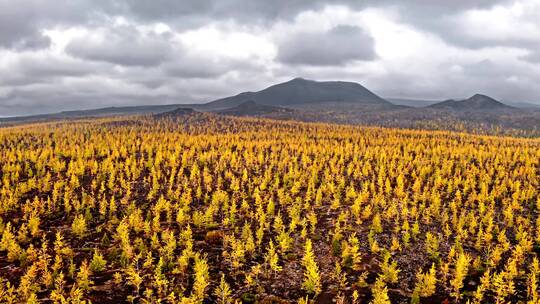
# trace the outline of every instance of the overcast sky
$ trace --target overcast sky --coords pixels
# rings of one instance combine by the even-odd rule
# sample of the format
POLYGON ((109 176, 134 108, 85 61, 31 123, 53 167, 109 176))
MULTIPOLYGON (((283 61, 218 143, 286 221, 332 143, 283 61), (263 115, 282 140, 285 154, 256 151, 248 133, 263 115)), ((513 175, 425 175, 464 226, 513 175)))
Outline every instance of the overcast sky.
POLYGON ((296 77, 320 80, 346 80, 358 82, 384 97, 439 99, 467 97, 476 93, 483 93, 504 101, 540 103, 540 0, 362 0, 271 0, 0 0, 0 116, 23 115, 63 110, 122 105, 204 102, 248 90, 254 91, 296 77))

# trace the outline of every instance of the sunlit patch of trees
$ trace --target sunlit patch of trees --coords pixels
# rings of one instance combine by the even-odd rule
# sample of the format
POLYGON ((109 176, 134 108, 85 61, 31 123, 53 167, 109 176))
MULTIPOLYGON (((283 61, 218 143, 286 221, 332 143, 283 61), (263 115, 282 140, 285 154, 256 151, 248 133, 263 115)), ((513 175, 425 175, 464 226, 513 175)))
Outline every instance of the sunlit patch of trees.
POLYGON ((330 297, 341 303, 447 302, 466 303, 539 303, 540 214, 540 139, 483 136, 437 131, 405 130, 274 121, 248 118, 225 118, 208 114, 197 114, 179 119, 146 117, 101 119, 37 124, 0 129, 0 303, 37 303, 44 300, 55 303, 174 303, 284 301, 307 303, 330 297))

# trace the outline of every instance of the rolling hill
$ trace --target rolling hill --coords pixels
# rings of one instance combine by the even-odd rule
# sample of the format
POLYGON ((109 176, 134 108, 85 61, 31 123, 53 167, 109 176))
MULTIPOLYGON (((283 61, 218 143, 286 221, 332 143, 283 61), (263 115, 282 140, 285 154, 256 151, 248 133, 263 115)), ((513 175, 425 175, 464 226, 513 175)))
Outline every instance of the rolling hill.
POLYGON ((511 110, 515 108, 509 106, 498 101, 488 96, 480 94, 476 94, 468 99, 458 101, 454 100, 448 100, 430 105, 428 107, 436 109, 452 110, 459 111, 488 111, 507 110, 511 110))
POLYGON ((216 100, 205 105, 204 107, 217 110, 230 108, 237 106, 247 101, 253 101, 260 105, 283 106, 291 106, 304 104, 323 103, 348 103, 372 105, 390 105, 392 104, 378 96, 361 85, 353 82, 333 81, 326 81, 322 82, 300 78, 296 78, 289 81, 271 86, 263 90, 256 92, 245 92, 237 95, 216 100))

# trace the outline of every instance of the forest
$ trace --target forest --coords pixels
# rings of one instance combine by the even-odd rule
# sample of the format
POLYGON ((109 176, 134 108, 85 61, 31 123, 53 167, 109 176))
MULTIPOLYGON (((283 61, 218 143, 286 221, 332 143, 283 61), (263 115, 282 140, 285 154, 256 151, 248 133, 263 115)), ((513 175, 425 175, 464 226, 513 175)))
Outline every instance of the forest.
POLYGON ((305 303, 519 303, 540 304, 540 139, 466 134, 459 132, 416 130, 230 117, 200 113, 184 116, 147 116, 85 119, 36 123, 0 128, 0 303, 305 303))

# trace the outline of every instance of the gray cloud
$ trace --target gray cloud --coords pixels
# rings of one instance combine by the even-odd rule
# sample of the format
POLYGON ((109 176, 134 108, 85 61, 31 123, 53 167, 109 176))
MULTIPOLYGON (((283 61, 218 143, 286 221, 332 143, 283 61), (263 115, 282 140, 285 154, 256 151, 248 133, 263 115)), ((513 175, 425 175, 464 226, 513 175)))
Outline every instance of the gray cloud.
POLYGON ((257 0, 253 1, 233 0, 185 0, 181 1, 171 0, 158 0, 154 1, 136 0, 118 0, 116 6, 121 13, 125 15, 129 15, 141 20, 161 21, 165 20, 180 27, 193 26, 197 26, 218 19, 234 19, 244 23, 259 23, 263 24, 278 19, 290 19, 295 17, 299 13, 308 10, 314 10, 319 9, 328 4, 339 5, 352 5, 356 6, 355 1, 349 0, 298 0, 294 1, 282 0, 267 1, 257 0))
POLYGON ((109 74, 112 70, 104 65, 68 58, 64 56, 44 55, 33 53, 25 53, 20 55, 17 59, 8 66, 9 73, 0 73, 0 87, 4 86, 21 87, 34 84, 51 83, 64 78, 83 78, 94 74, 105 73, 109 74))
POLYGON ((339 26, 322 33, 298 33, 289 37, 279 45, 279 50, 278 59, 287 64, 326 65, 341 65, 354 60, 371 60, 375 58, 374 41, 372 37, 362 29, 358 27, 348 26, 339 26))
MULTIPOLYGON (((444 1, 422 0, 401 1, 395 0, 278 0, 274 1, 212 0, 57 0, 53 4, 46 0, 0 0, 0 116, 115 105, 205 101, 246 90, 254 90, 297 76, 328 80, 335 79, 358 81, 384 96, 432 98, 463 97, 480 91, 501 99, 519 101, 540 101, 540 92, 536 84, 540 81, 540 54, 535 30, 520 30, 519 35, 486 35, 488 29, 465 23, 463 16, 472 9, 488 10, 496 6, 535 0, 464 0, 444 1), (370 24, 341 22, 340 16, 330 16, 321 21, 321 26, 304 26, 298 14, 309 12, 316 14, 332 5, 339 5, 357 12, 372 8, 388 15, 393 23, 427 37, 417 51, 425 57, 396 56, 388 59, 384 51, 389 49, 400 50, 402 46, 379 38, 391 29, 379 24, 379 31, 373 31, 370 24), (82 30, 82 34, 62 37, 65 47, 47 36, 48 31, 62 31, 67 29, 82 30), (203 35, 196 39, 199 48, 177 37, 189 32, 194 36, 203 35), (150 30, 157 23, 165 24, 171 29, 160 34, 150 30), (244 39, 243 33, 264 37, 263 41, 244 39), (263 55, 251 54, 264 47, 263 55), (321 29, 342 24, 327 31, 321 29), (441 53, 430 53, 424 49, 435 50, 441 53), (437 47, 429 48, 432 41, 437 47), (268 43, 262 48, 259 43, 268 43)), ((527 29, 540 28, 539 10, 526 10, 512 17, 527 29)), ((504 26, 512 33, 512 24, 504 26)))
POLYGON ((102 61, 120 65, 133 66, 152 66, 157 65, 169 58, 174 53, 170 43, 167 39, 166 35, 148 34, 139 33, 136 29, 130 26, 119 26, 106 31, 97 40, 90 37, 82 37, 71 41, 66 48, 66 52, 72 56, 95 61, 102 61))
POLYGON ((495 10, 504 6, 511 6, 520 2, 515 0, 503 0, 439 1, 418 0, 396 4, 401 20, 406 23, 435 34, 450 44, 471 49, 502 46, 521 48, 535 48, 538 44, 538 31, 540 31, 540 19, 538 15, 540 7, 533 11, 528 7, 522 7, 523 12, 506 16, 527 25, 519 27, 514 24, 506 24, 507 20, 502 20, 500 15, 491 14, 488 25, 482 24, 479 28, 467 23, 464 13, 476 10, 495 10), (512 34, 489 35, 490 27, 505 29, 512 34), (531 28, 536 26, 536 32, 531 28))
POLYGON ((0 47, 22 49, 30 48, 31 49, 35 48, 48 47, 50 42, 46 37, 42 35, 33 20, 34 14, 28 9, 30 8, 13 6, 13 4, 8 5, 8 1, 0 1, 0 47))
POLYGON ((228 59, 219 59, 205 58, 200 56, 186 55, 184 56, 178 56, 163 66, 164 71, 168 76, 186 78, 215 78, 232 71, 236 71, 240 70, 246 72, 256 70, 260 72, 264 72, 264 68, 258 65, 252 63, 228 59))
POLYGON ((533 63, 540 63, 540 48, 538 48, 534 50, 531 50, 528 54, 521 57, 522 60, 533 63))
POLYGON ((499 65, 488 59, 486 59, 481 61, 469 64, 464 66, 463 69, 464 74, 477 78, 482 78, 490 76, 493 78, 497 77, 498 78, 504 78, 512 76, 516 71, 516 69, 507 67, 508 66, 499 65))
POLYGON ((123 16, 144 21, 152 21, 165 22, 180 28, 198 27, 216 20, 233 19, 241 23, 264 24, 279 19, 290 20, 303 11, 320 9, 327 5, 342 5, 359 10, 370 7, 385 8, 389 7, 399 9, 402 20, 431 30, 438 27, 443 31, 448 30, 447 26, 438 26, 441 16, 448 16, 473 8, 488 8, 500 3, 505 3, 511 0, 466 0, 444 1, 420 0, 409 1, 383 0, 356 1, 352 0, 298 0, 294 1, 282 0, 269 1, 259 0, 250 1, 236 0, 158 0, 154 1, 138 0, 74 0, 57 0, 53 5, 47 0, 22 0, 15 3, 9 0, 0 0, 0 47, 32 47, 47 47, 47 40, 40 31, 45 27, 62 25, 101 24, 109 22, 107 16, 123 16))
POLYGON ((59 0, 52 2, 45 0, 24 0, 18 1, 4 0, 0 0, 0 48, 7 48, 19 50, 24 49, 36 49, 45 48, 50 45, 50 41, 47 37, 43 35, 43 30, 47 28, 59 26, 91 23, 97 21, 104 11, 111 11, 112 7, 108 1, 100 0, 93 1, 85 0, 59 0))
POLYGON ((318 10, 327 5, 341 5, 350 7, 354 9, 363 9, 367 7, 398 7, 405 16, 421 17, 409 19, 420 19, 425 20, 442 15, 451 14, 466 9, 491 7, 496 4, 506 2, 510 0, 462 0, 444 1, 422 0, 407 1, 387 0, 369 0, 365 1, 347 0, 297 0, 293 1, 283 0, 266 1, 262 0, 249 1, 239 0, 185 0, 181 1, 171 0, 158 0, 154 1, 136 0, 124 1, 118 0, 116 6, 122 13, 136 16, 142 19, 151 20, 176 19, 180 16, 200 16, 206 21, 210 18, 230 18, 237 19, 243 22, 261 22, 270 20, 294 18, 298 13, 309 10, 318 10))

